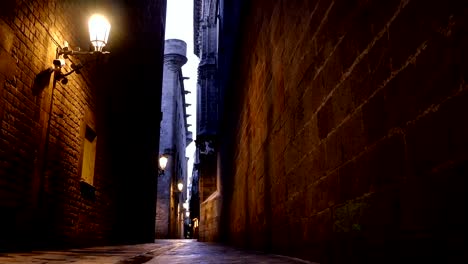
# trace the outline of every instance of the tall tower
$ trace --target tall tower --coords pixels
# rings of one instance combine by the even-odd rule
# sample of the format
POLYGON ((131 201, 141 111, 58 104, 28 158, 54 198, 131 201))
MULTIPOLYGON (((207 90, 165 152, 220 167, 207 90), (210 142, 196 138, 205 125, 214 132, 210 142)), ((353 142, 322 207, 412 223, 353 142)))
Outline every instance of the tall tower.
POLYGON ((156 238, 180 238, 182 232, 183 224, 180 223, 183 219, 182 204, 186 196, 185 188, 180 193, 177 188, 177 183, 183 183, 183 186, 187 186, 187 161, 185 155, 186 146, 189 142, 186 137, 190 137, 187 128, 185 94, 181 67, 187 62, 186 53, 186 42, 176 39, 165 40, 164 62, 162 96, 161 108, 163 117, 161 121, 159 154, 168 157, 168 162, 164 174, 159 175, 156 211, 156 238))

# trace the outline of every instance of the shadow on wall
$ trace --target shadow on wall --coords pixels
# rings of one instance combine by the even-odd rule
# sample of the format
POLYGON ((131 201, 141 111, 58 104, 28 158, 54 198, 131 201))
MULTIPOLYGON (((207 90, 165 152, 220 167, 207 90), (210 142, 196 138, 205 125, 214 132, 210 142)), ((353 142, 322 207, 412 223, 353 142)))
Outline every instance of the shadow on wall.
POLYGON ((33 88, 32 86, 33 95, 37 96, 40 95, 41 92, 48 87, 50 81, 51 75, 52 75, 54 71, 52 68, 49 68, 42 71, 38 74, 37 74, 35 80, 34 78, 33 88))

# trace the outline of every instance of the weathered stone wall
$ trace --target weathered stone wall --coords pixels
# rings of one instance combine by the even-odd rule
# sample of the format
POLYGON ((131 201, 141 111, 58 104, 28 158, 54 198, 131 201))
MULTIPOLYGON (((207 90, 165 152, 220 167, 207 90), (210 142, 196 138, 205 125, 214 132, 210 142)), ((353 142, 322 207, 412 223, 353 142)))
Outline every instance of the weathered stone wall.
POLYGON ((194 53, 199 57, 200 61, 198 69, 197 90, 197 137, 198 141, 202 141, 207 140, 211 137, 217 135, 219 123, 219 91, 216 76, 218 52, 218 27, 219 23, 218 16, 218 2, 213 0, 194 0, 194 53))
POLYGON ((195 0, 194 5, 194 52, 200 59, 198 70, 197 93, 197 153, 199 160, 199 197, 201 202, 200 207, 200 233, 199 240, 204 241, 217 241, 219 237, 219 220, 220 214, 218 211, 220 199, 218 188, 219 180, 217 179, 219 175, 218 170, 218 153, 217 140, 219 124, 220 96, 220 92, 217 76, 218 51, 219 7, 219 1, 207 0, 195 0), (210 201, 206 200, 210 197, 210 201))
POLYGON ((243 13, 242 36, 238 39, 240 46, 234 57, 232 84, 226 86, 226 103, 223 129, 224 141, 235 152, 223 152, 224 197, 230 215, 224 218, 229 230, 229 240, 237 245, 268 249, 278 253, 296 256, 323 263, 378 263, 435 261, 454 262, 463 256, 466 244, 467 198, 468 142, 467 138, 468 126, 464 119, 467 114, 468 93, 467 78, 467 4, 462 1, 258 1, 250 1, 243 13))
MULTIPOLYGON (((130 96, 123 100, 116 100, 118 93, 128 89, 128 82, 117 81, 113 71, 123 67, 129 61, 122 60, 121 43, 111 44, 113 64, 107 64, 103 57, 99 60, 71 57, 75 63, 91 60, 89 66, 83 69, 81 75, 75 74, 68 76, 68 84, 54 82, 52 72, 42 72, 52 66, 57 46, 62 46, 64 41, 68 41, 73 49, 79 46, 84 50, 88 49, 87 19, 94 12, 105 12, 113 26, 125 24, 125 20, 117 16, 122 3, 106 4, 102 1, 19 1, 8 0, 0 2, 0 208, 2 215, 0 222, 0 247, 13 247, 28 245, 39 245, 96 244, 129 237, 122 230, 140 228, 134 235, 141 240, 145 236, 154 236, 154 224, 155 182, 147 176, 139 181, 143 185, 152 185, 153 189, 133 189, 128 184, 123 190, 122 175, 127 171, 115 169, 116 143, 120 143, 120 151, 139 144, 124 138, 115 139, 111 136, 117 133, 111 129, 118 117, 120 125, 124 121, 113 113, 118 112, 136 113, 131 108, 135 103, 130 96), (98 140, 93 189, 80 183, 83 142, 86 124, 96 130, 98 140), (123 202, 117 197, 123 197, 137 208, 145 208, 154 215, 131 214, 127 207, 123 206, 119 215, 116 209, 123 202), (129 214, 143 224, 133 227, 120 216, 129 214), (146 193, 133 199, 132 193, 146 193), (141 235, 142 227, 146 228, 146 235, 141 235)), ((126 163, 120 167, 144 167, 147 174, 152 163, 152 153, 144 148, 157 146, 157 136, 151 136, 156 139, 139 149, 147 158, 133 164, 126 163)), ((125 30, 112 28, 110 41, 125 38, 125 30)), ((157 19, 159 40, 150 40, 151 43, 163 42, 164 20, 157 19)), ((155 83, 153 97, 159 103, 160 85, 155 83)), ((147 59, 154 59, 155 64, 162 62, 162 57, 149 54, 147 59)), ((151 47, 160 55, 163 43, 151 47)), ((70 71, 70 59, 62 72, 70 71)), ((154 111, 152 115, 154 120, 158 120, 158 111, 154 111)), ((133 131, 144 132, 140 127, 135 126, 133 131)), ((140 33, 132 31, 132 37, 138 37, 140 33)), ((158 7, 165 11, 165 2, 158 7)), ((142 90, 139 96, 145 96, 146 91, 142 90)), ((149 139, 143 132, 141 138, 149 139)), ((150 117, 147 113, 141 117, 150 117)))
POLYGON ((187 171, 187 164, 185 153, 187 138, 187 130, 185 92, 181 67, 187 62, 186 54, 187 50, 187 46, 184 41, 177 39, 167 39, 165 45, 162 98, 162 106, 163 118, 161 122, 159 153, 168 157, 168 161, 165 173, 158 178, 157 208, 156 231, 157 238, 181 238, 179 225, 181 220, 178 208, 186 196, 185 192, 179 193, 177 190, 177 184, 180 180, 186 187, 187 171))
MULTIPOLYGON (((172 170, 170 166, 166 168, 166 169, 163 175, 158 176, 157 196, 156 207, 156 216, 155 223, 156 227, 155 232, 158 239, 166 238, 170 238, 169 233, 169 226, 171 207, 171 196, 172 170)), ((173 160, 170 156, 168 159, 168 164, 173 163, 173 160)))
POLYGON ((208 242, 220 241, 220 233, 219 226, 220 228, 221 210, 221 206, 222 198, 219 192, 215 191, 214 193, 200 204, 200 214, 199 237, 198 237, 199 241, 208 242))
POLYGON ((216 153, 210 153, 202 154, 199 150, 199 159, 198 172, 201 176, 199 179, 199 196, 200 204, 199 241, 210 242, 216 242, 220 241, 220 228, 221 206, 222 199, 219 186, 220 183, 218 165, 216 153))

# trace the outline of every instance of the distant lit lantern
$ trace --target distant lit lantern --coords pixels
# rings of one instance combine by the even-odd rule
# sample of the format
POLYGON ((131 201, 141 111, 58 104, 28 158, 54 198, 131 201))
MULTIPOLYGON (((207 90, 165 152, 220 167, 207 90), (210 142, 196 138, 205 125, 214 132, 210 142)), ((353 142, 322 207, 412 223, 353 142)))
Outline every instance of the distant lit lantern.
POLYGON ((189 217, 190 216, 190 212, 188 210, 186 213, 186 217, 189 217))
POLYGON ((168 160, 168 158, 167 157, 162 155, 161 157, 160 155, 159 161, 159 165, 160 169, 164 171, 166 167, 168 160))
POLYGON ((107 19, 103 16, 101 15, 95 14, 90 17, 88 24, 90 36, 90 40, 95 49, 95 51, 101 52, 103 48, 106 44, 109 36, 110 28, 110 24, 107 19))
POLYGON ((179 191, 182 191, 183 187, 183 183, 181 182, 179 182, 177 186, 179 191))

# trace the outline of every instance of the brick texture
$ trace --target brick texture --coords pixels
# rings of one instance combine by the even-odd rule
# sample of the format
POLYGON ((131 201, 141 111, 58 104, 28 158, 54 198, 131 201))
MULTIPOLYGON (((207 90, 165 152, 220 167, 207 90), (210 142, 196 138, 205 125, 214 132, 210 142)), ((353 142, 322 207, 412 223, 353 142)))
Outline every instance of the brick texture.
MULTIPOLYGON (((0 206, 2 213, 0 223, 0 248, 34 245, 48 246, 74 244, 99 244, 125 237, 122 225, 132 230, 120 215, 127 214, 116 210, 121 201, 120 197, 136 192, 129 187, 122 195, 122 177, 117 173, 112 173, 116 141, 111 135, 111 121, 116 119, 110 109, 109 98, 115 98, 117 93, 128 87, 128 81, 116 86, 110 71, 123 66, 126 60, 110 66, 104 59, 93 63, 92 59, 71 57, 63 71, 70 71, 71 61, 84 63, 91 60, 89 67, 84 68, 81 75, 71 74, 66 85, 54 81, 53 75, 43 71, 52 66, 57 47, 68 41, 73 49, 80 46, 87 51, 87 19, 91 13, 106 9, 112 23, 125 24, 115 16, 118 9, 99 1, 91 5, 88 1, 36 1, 6 0, 0 4, 0 206), (96 130, 98 140, 94 181, 94 192, 80 182, 82 149, 84 136, 83 129, 87 123, 96 130), (115 92, 106 93, 111 86, 115 92), (107 66, 108 72, 101 70, 107 66)), ((146 17, 148 21, 153 19, 153 26, 159 33, 151 43, 159 42, 154 51, 162 53, 162 35, 164 24, 160 17, 146 17)), ((148 229, 148 235, 154 235, 154 198, 152 202, 143 202, 153 213, 153 218, 141 214, 136 216, 141 222, 153 224, 148 229)), ((114 61, 123 57, 120 42, 112 45, 116 52, 111 56, 114 61)), ((140 181, 155 188, 151 190, 138 190, 153 198, 156 186, 153 180, 140 181)), ((145 151, 148 158, 144 160, 147 169, 152 164, 150 151, 145 151)), ((114 41, 126 37, 123 29, 114 35, 114 41)), ((156 10, 156 5, 143 5, 140 0, 135 6, 156 10)), ((160 86, 156 90, 151 98, 160 99, 160 86)), ((165 11, 165 2, 159 5, 157 15, 165 11)), ((124 142, 119 145, 122 150, 128 149, 128 143, 124 142)), ((155 62, 162 62, 162 54, 157 54, 155 62)), ((126 99, 127 107, 137 103, 126 99)), ((154 120, 158 120, 159 112, 153 112, 154 120)), ((123 106, 113 106, 113 110, 123 109, 123 106)), ((151 66, 158 73, 158 67, 151 66)), ((136 202, 139 197, 129 201, 136 202)))
POLYGON ((466 202, 468 158, 466 132, 468 127, 465 121, 468 90, 467 84, 467 4, 460 1, 268 1, 256 0, 246 5, 238 49, 234 56, 233 84, 226 84, 226 98, 234 101, 226 111, 223 125, 224 141, 232 142, 233 153, 224 152, 225 204, 227 215, 224 219, 229 239, 234 244, 296 256, 322 263, 391 263, 395 261, 452 261, 466 258, 466 202))

